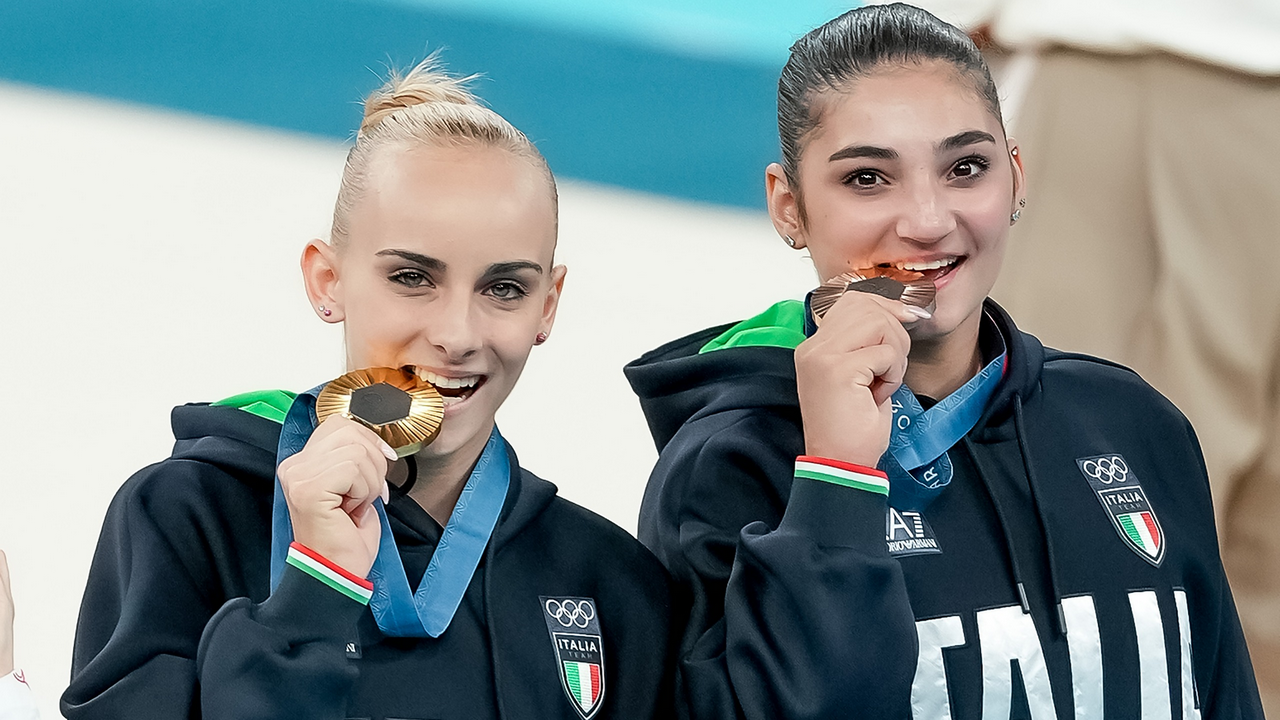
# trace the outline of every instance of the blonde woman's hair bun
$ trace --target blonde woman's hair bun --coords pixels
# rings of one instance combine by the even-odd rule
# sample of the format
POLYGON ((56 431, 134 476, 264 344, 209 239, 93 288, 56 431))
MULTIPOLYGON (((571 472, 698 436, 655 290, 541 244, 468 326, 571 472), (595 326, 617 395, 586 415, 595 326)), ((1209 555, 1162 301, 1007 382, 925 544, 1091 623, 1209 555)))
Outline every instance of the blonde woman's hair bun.
POLYGON ((545 176, 553 205, 558 202, 555 180, 545 159, 529 139, 496 112, 482 104, 466 85, 477 76, 455 77, 441 70, 437 52, 432 54, 404 75, 392 72, 389 81, 366 98, 364 118, 347 157, 335 207, 330 240, 337 246, 344 246, 349 234, 348 219, 357 201, 366 190, 373 156, 385 152, 402 152, 417 146, 476 146, 498 148, 530 160, 545 176))
POLYGON ((479 101, 466 86, 477 76, 455 77, 442 70, 438 52, 434 52, 411 70, 403 75, 393 71, 387 83, 367 97, 364 106, 364 115, 359 132, 363 134, 374 128, 395 112, 418 105, 447 104, 479 106, 479 101))

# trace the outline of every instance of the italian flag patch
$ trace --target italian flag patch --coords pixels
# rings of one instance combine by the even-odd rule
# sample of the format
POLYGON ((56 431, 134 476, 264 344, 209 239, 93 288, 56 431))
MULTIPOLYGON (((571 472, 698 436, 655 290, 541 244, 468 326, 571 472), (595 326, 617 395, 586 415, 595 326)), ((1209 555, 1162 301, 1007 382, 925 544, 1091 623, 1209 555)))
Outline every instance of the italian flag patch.
POLYGON ((566 661, 564 665, 565 679, 571 695, 583 712, 589 713, 599 699, 601 687, 600 665, 593 663, 566 661))
POLYGON ((1163 560, 1167 544, 1158 518, 1140 482, 1135 468, 1118 452, 1077 458, 1076 465, 1108 515, 1121 540, 1142 559, 1158 567, 1163 560))
POLYGON ((1117 519, 1127 536, 1144 552, 1153 558, 1159 556, 1160 532, 1156 525, 1153 515, 1149 512, 1138 512, 1119 515, 1117 519))
POLYGON ((554 667, 558 669, 559 681, 568 701, 582 720, 590 720, 601 709, 605 693, 603 639, 598 609, 593 598, 569 596, 550 597, 544 596, 539 598, 545 622, 556 660, 554 667))

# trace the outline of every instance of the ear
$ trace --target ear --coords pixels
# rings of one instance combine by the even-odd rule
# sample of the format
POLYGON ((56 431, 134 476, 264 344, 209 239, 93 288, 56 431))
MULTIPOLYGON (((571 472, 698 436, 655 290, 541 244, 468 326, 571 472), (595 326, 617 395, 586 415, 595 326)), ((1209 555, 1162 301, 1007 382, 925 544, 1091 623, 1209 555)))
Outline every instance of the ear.
POLYGON ((783 168, 779 163, 772 163, 766 168, 765 176, 766 201, 772 222, 779 235, 792 240, 791 247, 798 249, 805 247, 807 243, 802 222, 800 217, 799 198, 790 186, 783 168))
POLYGON ((304 248, 301 259, 301 268, 306 292, 313 309, 324 322, 331 323, 341 322, 344 318, 337 251, 330 244, 318 239, 312 239, 304 248), (321 307, 329 311, 329 315, 325 314, 321 307))
POLYGON ((1011 212, 1025 205, 1026 191, 1026 179, 1021 150, 1015 139, 1010 136, 1007 140, 1008 151, 1010 156, 1013 176, 1013 194, 1011 212))
POLYGON ((544 301, 544 305, 539 325, 539 331, 549 335, 553 327, 567 271, 566 265, 555 265, 551 271, 551 282, 544 301))

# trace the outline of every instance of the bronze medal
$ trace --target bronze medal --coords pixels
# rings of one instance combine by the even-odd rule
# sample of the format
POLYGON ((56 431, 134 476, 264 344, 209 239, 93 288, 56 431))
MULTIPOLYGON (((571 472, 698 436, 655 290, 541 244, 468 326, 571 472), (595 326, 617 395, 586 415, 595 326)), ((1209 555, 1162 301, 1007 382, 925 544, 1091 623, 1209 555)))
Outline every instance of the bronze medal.
POLYGON ((867 292, 922 308, 930 312, 934 309, 936 290, 935 284, 921 273, 889 267, 874 267, 843 273, 824 282, 811 293, 810 305, 815 324, 819 324, 829 309, 848 291, 867 292))
POLYGON ((442 396, 432 384, 421 379, 410 369, 378 367, 352 371, 327 384, 319 393, 316 404, 316 413, 319 423, 335 413, 354 420, 370 428, 402 457, 414 454, 435 439, 443 422, 444 406, 442 396))

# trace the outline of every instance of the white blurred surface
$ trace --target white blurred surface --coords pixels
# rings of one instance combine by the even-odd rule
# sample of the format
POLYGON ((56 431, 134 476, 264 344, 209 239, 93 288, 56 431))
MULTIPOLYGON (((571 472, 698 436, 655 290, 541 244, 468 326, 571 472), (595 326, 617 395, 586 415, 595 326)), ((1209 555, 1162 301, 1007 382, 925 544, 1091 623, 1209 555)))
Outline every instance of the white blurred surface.
MULTIPOLYGON (((167 456, 172 443, 167 414, 173 405, 264 388, 305 389, 341 373, 341 332, 316 320, 303 294, 296 260, 306 239, 326 234, 346 147, 329 141, 0 83, 0 133, 7 141, 0 163, 0 373, 6 388, 0 419, 0 546, 9 555, 17 612, 17 655, 48 719, 58 717, 57 700, 67 681, 78 606, 102 519, 114 491, 136 469, 167 456)), ((558 484, 562 493, 633 532, 645 481, 656 455, 637 404, 620 372, 623 364, 658 344, 703 327, 749 316, 784 297, 800 297, 814 283, 810 263, 778 240, 764 214, 703 206, 562 181, 559 259, 571 268, 552 340, 536 350, 498 421, 526 467, 558 484)))

